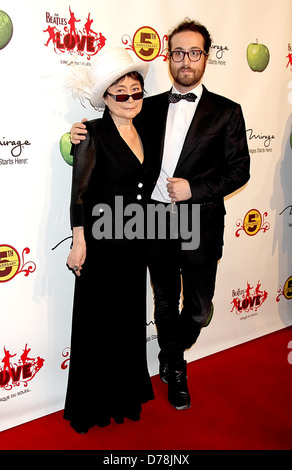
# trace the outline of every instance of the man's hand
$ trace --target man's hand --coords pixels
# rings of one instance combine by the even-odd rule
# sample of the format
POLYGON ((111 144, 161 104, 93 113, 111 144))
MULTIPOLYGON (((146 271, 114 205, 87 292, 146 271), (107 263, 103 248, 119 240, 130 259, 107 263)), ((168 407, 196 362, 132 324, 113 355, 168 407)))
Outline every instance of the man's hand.
POLYGON ((85 140, 87 132, 85 125, 83 123, 87 121, 87 119, 85 118, 80 122, 82 123, 74 123, 71 129, 70 134, 71 132, 71 137, 70 139, 72 144, 79 144, 81 140, 85 140))
POLYGON ((176 202, 183 201, 190 199, 192 195, 189 183, 186 179, 180 178, 167 178, 168 183, 167 185, 167 189, 172 202, 176 202))

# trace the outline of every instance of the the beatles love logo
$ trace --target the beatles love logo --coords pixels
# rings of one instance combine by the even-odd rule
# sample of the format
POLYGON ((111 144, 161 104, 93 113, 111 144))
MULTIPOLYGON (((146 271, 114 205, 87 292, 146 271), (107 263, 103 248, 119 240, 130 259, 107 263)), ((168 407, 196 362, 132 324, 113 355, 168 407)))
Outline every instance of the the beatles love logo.
POLYGON ((247 281, 247 287, 243 290, 238 289, 232 291, 232 296, 233 298, 231 302, 232 307, 231 312, 235 312, 238 316, 243 313, 256 312, 262 305, 267 298, 268 294, 265 290, 261 290, 261 284, 259 280, 255 288, 253 287, 247 281))
POLYGON ((12 363, 12 358, 16 357, 16 354, 11 354, 9 350, 4 346, 4 355, 2 359, 3 367, 0 367, 0 387, 6 390, 10 390, 14 387, 18 386, 22 384, 27 387, 29 381, 31 381, 43 366, 45 360, 40 357, 34 358, 28 357, 31 350, 26 344, 22 354, 18 360, 14 359, 12 363))
POLYGON ((57 15, 52 16, 48 11, 46 14, 46 22, 50 24, 44 32, 50 34, 45 44, 46 47, 51 43, 53 44, 54 50, 58 54, 66 52, 71 54, 73 53, 82 56, 86 55, 88 60, 93 56, 97 54, 100 49, 105 45, 106 38, 100 33, 95 32, 92 28, 93 19, 90 18, 90 12, 82 29, 77 29, 77 23, 81 22, 81 19, 77 19, 69 6, 70 19, 61 18, 57 15), (59 29, 56 25, 64 25, 63 30, 59 29))

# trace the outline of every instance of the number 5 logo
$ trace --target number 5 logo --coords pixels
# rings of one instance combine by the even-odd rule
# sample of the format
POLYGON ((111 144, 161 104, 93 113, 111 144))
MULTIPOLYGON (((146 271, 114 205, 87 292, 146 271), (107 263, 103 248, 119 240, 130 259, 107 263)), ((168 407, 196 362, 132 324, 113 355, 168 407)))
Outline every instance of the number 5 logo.
POLYGON ((20 258, 18 252, 12 247, 8 245, 0 245, 0 282, 6 282, 12 279, 17 273, 19 269, 20 262, 20 258))
POLYGON ((262 221, 261 215, 258 210, 254 209, 249 211, 246 215, 244 219, 244 227, 245 231, 248 235, 253 236, 257 234, 261 227, 262 221))
POLYGON ((288 299, 288 300, 292 299, 292 276, 290 276, 286 281, 284 286, 283 293, 286 299, 288 299))
POLYGON ((151 61, 155 59, 159 53, 161 45, 160 38, 157 32, 153 28, 147 27, 143 27, 138 29, 135 34, 133 38, 133 47, 135 52, 139 58, 145 61, 151 61))

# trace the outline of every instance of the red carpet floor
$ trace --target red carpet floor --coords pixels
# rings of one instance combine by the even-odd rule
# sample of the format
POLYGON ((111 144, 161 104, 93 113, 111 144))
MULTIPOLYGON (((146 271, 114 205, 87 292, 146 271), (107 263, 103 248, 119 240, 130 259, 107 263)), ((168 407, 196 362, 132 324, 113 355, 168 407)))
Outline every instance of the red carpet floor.
POLYGON ((0 433, 0 450, 7 450, 173 450, 292 450, 292 358, 288 360, 288 344, 292 339, 292 328, 290 327, 235 347, 193 362, 188 365, 188 381, 193 403, 189 410, 177 411, 167 403, 167 386, 161 382, 158 376, 153 377, 153 384, 156 397, 154 401, 144 405, 141 420, 136 422, 126 420, 124 424, 113 423, 104 429, 95 427, 85 435, 78 435, 62 417, 61 411, 0 433))

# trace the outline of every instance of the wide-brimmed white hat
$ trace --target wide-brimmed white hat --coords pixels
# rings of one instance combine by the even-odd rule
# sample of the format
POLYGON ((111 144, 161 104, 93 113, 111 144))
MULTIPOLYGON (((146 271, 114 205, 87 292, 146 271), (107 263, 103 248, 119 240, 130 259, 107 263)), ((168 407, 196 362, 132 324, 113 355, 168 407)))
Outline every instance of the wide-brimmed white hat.
POLYGON ((105 108, 105 104, 103 100, 103 96, 106 90, 119 78, 131 72, 138 71, 145 80, 149 64, 137 58, 133 59, 126 49, 119 47, 109 49, 105 52, 99 54, 91 67, 76 66, 74 65, 70 66, 67 76, 66 83, 67 88, 71 90, 74 98, 78 98, 83 106, 85 99, 89 100, 94 108, 101 110, 105 108))
POLYGON ((103 95, 113 82, 114 83, 119 78, 131 72, 138 71, 145 80, 145 78, 149 67, 148 63, 138 60, 134 60, 127 51, 126 49, 119 47, 108 50, 99 56, 98 56, 88 72, 89 79, 93 85, 90 98, 92 105, 96 108, 104 107, 103 95))

